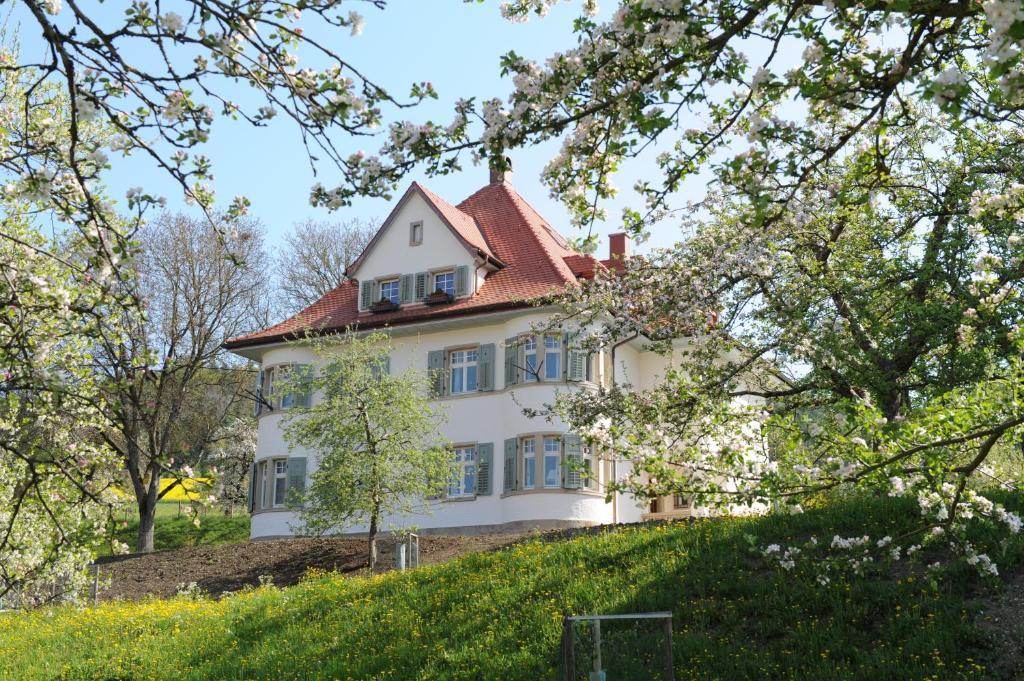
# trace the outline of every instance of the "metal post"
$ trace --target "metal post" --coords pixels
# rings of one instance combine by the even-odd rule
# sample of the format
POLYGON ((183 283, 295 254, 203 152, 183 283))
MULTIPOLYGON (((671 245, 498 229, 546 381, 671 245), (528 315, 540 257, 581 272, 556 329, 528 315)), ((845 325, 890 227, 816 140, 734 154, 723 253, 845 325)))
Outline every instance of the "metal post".
POLYGON ((665 681, 674 681, 674 663, 672 645, 673 630, 672 617, 664 619, 665 651, 665 670, 664 677, 665 681))
POLYGON ((405 544, 400 544, 396 547, 397 549, 397 569, 401 571, 406 570, 406 548, 405 544))
POLYGON ((593 625, 594 651, 593 672, 590 677, 594 681, 601 681, 602 677, 601 640, 601 624, 600 620, 594 620, 593 625))
POLYGON ((563 621, 563 638, 562 642, 563 654, 563 681, 575 681, 574 631, 574 621, 567 616, 563 621))

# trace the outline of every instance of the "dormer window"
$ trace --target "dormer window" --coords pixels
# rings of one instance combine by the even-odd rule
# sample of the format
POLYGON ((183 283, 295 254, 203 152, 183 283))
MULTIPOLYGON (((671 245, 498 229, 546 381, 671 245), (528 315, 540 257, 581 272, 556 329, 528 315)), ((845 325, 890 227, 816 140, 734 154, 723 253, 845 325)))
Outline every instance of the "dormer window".
POLYGON ((455 295, 455 276, 454 272, 449 270, 449 271, 434 273, 434 291, 441 291, 452 297, 455 295))
POLYGON ((392 280, 380 281, 380 300, 386 300, 397 305, 400 300, 400 292, 399 279, 390 279, 392 280))
POLYGON ((421 220, 410 224, 410 246, 414 246, 421 245, 423 241, 423 224, 421 220))

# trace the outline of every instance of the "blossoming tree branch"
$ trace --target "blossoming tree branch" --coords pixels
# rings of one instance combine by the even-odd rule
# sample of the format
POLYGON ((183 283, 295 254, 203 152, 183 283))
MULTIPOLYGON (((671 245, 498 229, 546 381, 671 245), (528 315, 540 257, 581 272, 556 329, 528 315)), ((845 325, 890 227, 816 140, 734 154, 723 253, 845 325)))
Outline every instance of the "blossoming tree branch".
MULTIPOLYGON (((631 458, 637 470, 613 487, 652 497, 676 492, 719 505, 776 504, 799 511, 802 500, 835 488, 866 487, 918 498, 923 522, 914 537, 838 538, 833 549, 859 552, 850 564, 864 565, 864 553, 913 555, 923 541, 945 541, 986 574, 996 571, 991 557, 978 555, 961 540, 964 522, 985 522, 1016 533, 1022 521, 986 495, 985 489, 1020 486, 1024 410, 1021 403, 1022 168, 1016 153, 1021 141, 1024 9, 1019 2, 822 2, 626 0, 602 21, 595 2, 583 2, 584 15, 575 21, 576 46, 538 63, 508 52, 500 64, 516 85, 505 99, 459 100, 451 127, 396 122, 378 155, 360 161, 374 172, 398 171, 420 158, 429 173, 458 162, 464 153, 501 165, 507 149, 558 139, 562 148, 542 172, 551 194, 566 204, 591 245, 590 227, 605 218, 617 170, 639 158, 647 169, 620 221, 641 240, 656 230, 679 230, 678 245, 630 260, 623 274, 598 277, 567 298, 568 315, 602 322, 595 349, 641 333, 674 357, 673 368, 658 389, 636 392, 615 388, 597 396, 566 397, 553 407, 596 443, 631 458), (693 179, 702 171, 714 177, 706 192, 693 193, 693 179), (681 334, 698 342, 672 343, 681 334)), ((553 0, 516 0, 502 4, 502 13, 515 22, 546 14, 553 0)), ((321 194, 343 200, 352 189, 343 184, 321 194)))

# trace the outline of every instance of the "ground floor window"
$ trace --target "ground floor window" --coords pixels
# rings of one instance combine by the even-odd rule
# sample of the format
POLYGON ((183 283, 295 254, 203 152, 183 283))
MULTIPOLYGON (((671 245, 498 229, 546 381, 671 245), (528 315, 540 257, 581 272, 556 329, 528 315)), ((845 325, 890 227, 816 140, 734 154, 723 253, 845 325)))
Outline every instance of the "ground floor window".
POLYGON ((544 488, 560 487, 562 485, 561 470, 561 463, 562 453, 561 438, 553 436, 545 436, 543 439, 544 453, 544 488))
POLYGON ((263 460, 257 464, 255 486, 256 492, 254 510, 263 510, 285 506, 287 487, 287 458, 282 458, 263 460))
POLYGON ((473 496, 476 492, 476 446, 464 446, 454 448, 455 468, 452 481, 449 486, 448 497, 454 497, 473 496))
POLYGON ((521 447, 523 467, 523 489, 534 489, 536 482, 536 440, 532 437, 521 439, 521 447))
POLYGON ((673 498, 673 504, 675 509, 682 509, 689 508, 689 499, 685 495, 679 494, 675 494, 673 498))

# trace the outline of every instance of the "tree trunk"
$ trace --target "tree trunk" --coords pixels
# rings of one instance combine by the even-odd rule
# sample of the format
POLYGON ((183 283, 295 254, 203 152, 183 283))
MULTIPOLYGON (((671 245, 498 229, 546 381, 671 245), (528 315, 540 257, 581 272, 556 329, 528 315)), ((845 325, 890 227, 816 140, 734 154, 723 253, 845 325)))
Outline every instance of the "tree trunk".
POLYGON ((148 553, 153 552, 154 548, 155 520, 157 502, 155 493, 147 493, 145 497, 138 502, 139 518, 139 525, 137 537, 136 551, 140 553, 148 553))
POLYGON ((376 567, 377 559, 377 544, 378 522, 377 513, 372 513, 370 523, 368 541, 368 564, 371 574, 376 567))

